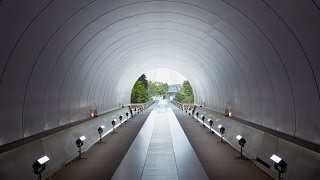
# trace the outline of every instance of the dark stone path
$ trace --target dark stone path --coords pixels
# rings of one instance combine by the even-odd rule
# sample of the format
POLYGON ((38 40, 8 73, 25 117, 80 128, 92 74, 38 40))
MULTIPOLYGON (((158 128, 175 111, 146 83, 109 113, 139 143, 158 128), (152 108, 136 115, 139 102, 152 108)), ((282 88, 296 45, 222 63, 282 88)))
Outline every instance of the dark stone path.
POLYGON ((143 125, 145 121, 153 108, 149 108, 140 114, 130 119, 129 118, 129 122, 116 129, 117 134, 110 134, 104 137, 103 141, 107 143, 96 144, 89 150, 83 154, 83 157, 87 157, 87 160, 80 160, 69 165, 55 174, 52 179, 55 180, 107 180, 111 179, 117 168, 143 125))

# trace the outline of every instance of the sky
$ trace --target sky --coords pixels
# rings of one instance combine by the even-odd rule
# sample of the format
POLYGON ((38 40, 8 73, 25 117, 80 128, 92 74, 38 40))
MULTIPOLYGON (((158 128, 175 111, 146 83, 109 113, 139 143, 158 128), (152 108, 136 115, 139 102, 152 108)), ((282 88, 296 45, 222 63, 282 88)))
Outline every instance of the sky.
POLYGON ((162 82, 170 84, 168 85, 175 84, 182 84, 183 82, 183 81, 187 80, 185 77, 176 71, 171 69, 165 68, 157 68, 159 69, 154 69, 145 73, 147 80, 149 80, 155 82, 162 82))

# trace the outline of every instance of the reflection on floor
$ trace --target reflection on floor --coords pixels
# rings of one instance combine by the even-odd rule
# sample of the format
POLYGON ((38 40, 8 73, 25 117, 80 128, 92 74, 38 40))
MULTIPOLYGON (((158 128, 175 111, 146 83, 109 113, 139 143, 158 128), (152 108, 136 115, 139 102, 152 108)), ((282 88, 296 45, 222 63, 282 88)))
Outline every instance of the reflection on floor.
POLYGON ((206 174, 192 147, 177 120, 172 110, 168 105, 166 101, 160 101, 157 108, 153 110, 131 146, 112 179, 115 180, 136 180, 143 179, 147 180, 158 179, 179 179, 184 180, 191 179, 189 180, 199 179, 204 180, 208 179, 206 174))

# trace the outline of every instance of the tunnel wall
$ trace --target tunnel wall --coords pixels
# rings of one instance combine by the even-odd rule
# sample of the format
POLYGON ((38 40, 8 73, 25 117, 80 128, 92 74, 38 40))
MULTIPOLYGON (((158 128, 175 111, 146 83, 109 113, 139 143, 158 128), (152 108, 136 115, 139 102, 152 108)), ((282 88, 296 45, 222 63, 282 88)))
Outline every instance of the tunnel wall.
POLYGON ((45 131, 87 118, 92 102, 96 103, 99 114, 129 103, 131 90, 134 83, 142 73, 157 67, 167 67, 178 71, 190 81, 194 90, 196 102, 218 112, 224 112, 227 103, 232 109, 233 115, 242 119, 320 145, 320 124, 316 114, 319 110, 320 52, 317 47, 320 40, 320 14, 318 1, 307 1, 245 0, 241 1, 225 0, 178 0, 174 1, 160 0, 126 0, 122 1, 106 0, 37 0, 33 1, 3 0, 0 4, 0 52, 0 115, 1 119, 0 134, 0 145, 4 145, 45 131))
MULTIPOLYGON (((46 164, 46 168, 42 175, 46 178, 54 173, 59 169, 64 167, 66 165, 78 155, 78 149, 75 142, 80 136, 84 135, 86 139, 82 148, 83 153, 91 147, 99 140, 99 135, 97 129, 103 124, 105 127, 102 137, 106 135, 112 128, 111 121, 118 118, 122 114, 125 118, 125 113, 129 112, 129 108, 125 107, 113 111, 80 124, 43 138, 11 150, 0 154, 0 174, 1 180, 24 179, 36 179, 37 177, 32 171, 32 164, 38 159, 46 155, 51 159, 46 164)), ((118 120, 117 125, 120 124, 118 120)))
POLYGON ((320 179, 320 154, 314 151, 286 140, 260 130, 256 129, 244 124, 218 114, 206 108, 195 108, 199 113, 199 117, 203 114, 206 118, 205 122, 208 126, 208 120, 209 118, 213 120, 214 124, 212 128, 220 134, 218 125, 222 125, 226 130, 222 138, 238 151, 240 151, 240 146, 235 136, 240 135, 247 141, 244 147, 244 155, 250 159, 253 159, 253 163, 275 179, 278 179, 278 171, 274 168, 274 164, 270 157, 275 154, 283 159, 288 164, 287 171, 281 176, 285 179, 299 180, 302 179, 320 179), (267 167, 254 159, 259 158, 271 167, 267 167))

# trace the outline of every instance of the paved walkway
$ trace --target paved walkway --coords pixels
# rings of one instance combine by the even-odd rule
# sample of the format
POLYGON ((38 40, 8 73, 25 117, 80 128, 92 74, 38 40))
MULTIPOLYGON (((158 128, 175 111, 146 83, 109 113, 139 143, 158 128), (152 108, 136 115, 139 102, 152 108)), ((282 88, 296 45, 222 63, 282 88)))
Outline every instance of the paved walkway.
POLYGON ((235 157, 239 156, 239 152, 234 149, 228 144, 216 143, 221 139, 217 135, 213 135, 210 133, 208 128, 204 128, 201 124, 190 116, 178 109, 175 109, 174 112, 178 120, 196 153, 207 174, 210 179, 225 180, 241 179, 244 180, 271 180, 272 178, 266 174, 261 170, 257 167, 254 166, 252 162, 239 159, 235 159, 235 157))
POLYGON ((69 165, 65 168, 57 172, 55 176, 53 176, 52 180, 110 180, 115 172, 136 136, 143 125, 145 121, 149 115, 152 109, 152 106, 151 108, 134 117, 128 120, 129 122, 116 129, 117 134, 110 134, 104 137, 103 141, 107 143, 97 144, 95 145, 82 156, 88 158, 87 160, 80 160, 73 163, 69 165))
POLYGON ((142 128, 131 146, 112 179, 115 180, 141 180, 166 179, 195 180, 193 179, 206 180, 208 178, 203 168, 192 147, 177 120, 172 110, 168 105, 166 101, 160 101, 157 107, 153 110, 142 128))
POLYGON ((235 160, 234 157, 239 156, 238 152, 232 148, 227 144, 216 144, 220 137, 207 133, 209 129, 201 127, 199 123, 171 104, 168 105, 165 101, 160 101, 159 105, 154 105, 148 110, 130 120, 130 122, 117 129, 118 134, 110 134, 103 138, 104 144, 96 144, 87 152, 83 155, 89 160, 81 160, 74 163, 59 171, 52 179, 57 180, 73 179, 82 180, 92 179, 99 180, 142 180, 164 179, 195 180, 220 179, 224 180, 235 179, 250 179, 269 180, 271 178, 248 161, 239 160, 235 160))

